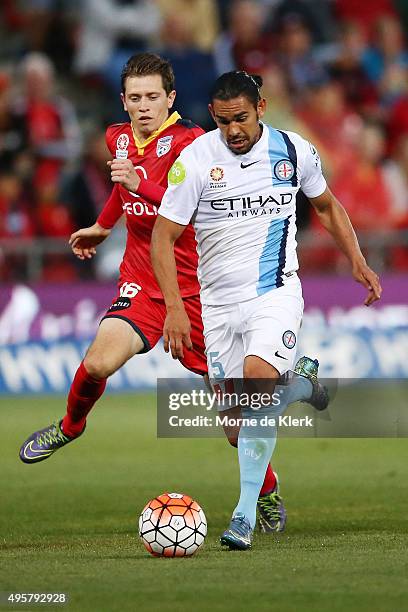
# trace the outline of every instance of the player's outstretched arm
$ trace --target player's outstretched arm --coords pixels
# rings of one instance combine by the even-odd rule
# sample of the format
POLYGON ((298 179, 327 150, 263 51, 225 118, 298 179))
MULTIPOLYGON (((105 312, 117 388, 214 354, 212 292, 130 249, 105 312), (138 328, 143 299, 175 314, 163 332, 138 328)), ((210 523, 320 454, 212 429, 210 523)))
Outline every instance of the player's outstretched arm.
POLYGON ((97 223, 87 228, 83 228, 73 233, 70 238, 69 243, 74 254, 81 260, 90 259, 96 254, 96 246, 105 240, 111 232, 111 229, 106 229, 97 223))
POLYGON ((173 359, 184 358, 183 345, 191 350, 192 346, 190 335, 191 325, 183 304, 177 279, 177 271, 174 253, 174 244, 184 231, 186 226, 173 222, 159 214, 153 230, 151 242, 151 257, 153 269, 164 298, 166 304, 167 314, 163 330, 164 348, 167 353, 170 349, 173 359))
POLYGON ((346 211, 330 190, 327 187, 323 194, 315 198, 309 198, 322 224, 329 232, 333 237, 339 247, 349 260, 352 267, 352 273, 355 280, 365 286, 368 290, 368 294, 364 302, 367 307, 381 298, 382 289, 378 275, 368 266, 362 253, 353 227, 346 211))

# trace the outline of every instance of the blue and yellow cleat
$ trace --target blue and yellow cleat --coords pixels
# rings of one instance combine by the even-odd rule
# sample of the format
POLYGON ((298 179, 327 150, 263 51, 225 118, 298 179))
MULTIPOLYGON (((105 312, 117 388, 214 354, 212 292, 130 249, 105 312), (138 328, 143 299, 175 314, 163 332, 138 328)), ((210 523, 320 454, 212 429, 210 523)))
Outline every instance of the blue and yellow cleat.
POLYGON ((312 385, 312 394, 309 400, 301 400, 305 403, 312 405, 316 410, 321 411, 325 410, 328 406, 330 399, 327 387, 321 384, 318 379, 318 375, 319 361, 316 359, 312 359, 306 356, 302 356, 297 362, 294 369, 294 372, 299 375, 309 379, 312 385))
POLYGON ((22 461, 29 464, 39 462, 44 460, 51 456, 54 452, 71 442, 79 436, 72 438, 68 436, 62 431, 61 426, 62 421, 54 423, 47 427, 32 434, 21 446, 19 456, 22 461))
POLYGON ((251 548, 252 542, 253 531, 247 518, 241 513, 237 513, 232 519, 229 527, 222 535, 220 539, 221 545, 227 546, 232 550, 246 550, 251 548))
POLYGON ((263 533, 278 533, 284 531, 287 516, 282 498, 279 493, 279 482, 277 474, 275 472, 276 484, 274 488, 270 493, 258 497, 257 506, 259 517, 259 524, 260 528, 263 533))

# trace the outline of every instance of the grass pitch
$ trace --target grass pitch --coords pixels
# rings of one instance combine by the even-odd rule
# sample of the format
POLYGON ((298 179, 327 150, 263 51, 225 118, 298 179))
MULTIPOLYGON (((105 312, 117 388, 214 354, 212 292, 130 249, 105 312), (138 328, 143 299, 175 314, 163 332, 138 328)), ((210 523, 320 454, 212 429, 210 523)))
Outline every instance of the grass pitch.
MULTIPOLYGON (((218 537, 227 525, 238 494, 238 467, 236 453, 223 439, 156 440, 155 399, 152 395, 108 396, 101 400, 89 420, 85 435, 47 461, 29 467, 18 460, 18 448, 27 435, 63 413, 64 398, 9 398, 0 400, 1 449, 0 496, 0 592, 67 592, 70 601, 64 606, 40 606, 49 610, 96 611, 250 611, 390 611, 407 609, 408 594, 407 479, 407 439, 279 439, 272 464, 280 474, 282 491, 288 511, 287 531, 280 536, 256 536, 252 552, 230 552, 219 548, 218 537), (147 554, 137 538, 137 518, 147 499, 167 490, 183 491, 196 498, 205 510, 210 529, 205 545, 194 558, 180 559, 153 558, 147 554)), ((0 605, 0 609, 38 610, 39 606, 0 605)))

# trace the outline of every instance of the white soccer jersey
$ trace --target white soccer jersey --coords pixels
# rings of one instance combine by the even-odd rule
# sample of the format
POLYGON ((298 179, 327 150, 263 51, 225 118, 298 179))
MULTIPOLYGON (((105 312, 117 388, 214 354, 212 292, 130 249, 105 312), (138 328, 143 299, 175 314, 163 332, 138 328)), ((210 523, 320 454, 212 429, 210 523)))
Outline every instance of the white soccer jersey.
POLYGON ((277 130, 263 123, 263 131, 260 139, 247 154, 237 155, 231 152, 217 129, 201 136, 183 150, 169 172, 169 185, 159 209, 159 214, 179 224, 187 225, 191 220, 195 229, 199 259, 198 276, 201 287, 201 300, 203 304, 214 305, 231 304, 256 297, 285 284, 285 275, 298 269, 296 250, 296 193, 300 189, 309 197, 317 197, 326 190, 326 182, 321 171, 320 159, 315 148, 296 133, 277 130))

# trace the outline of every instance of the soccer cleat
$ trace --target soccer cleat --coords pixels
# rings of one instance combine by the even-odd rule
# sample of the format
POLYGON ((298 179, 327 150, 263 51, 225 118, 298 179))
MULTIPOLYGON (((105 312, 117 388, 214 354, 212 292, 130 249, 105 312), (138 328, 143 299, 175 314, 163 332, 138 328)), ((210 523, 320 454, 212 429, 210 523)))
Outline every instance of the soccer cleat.
POLYGON ((253 531, 247 518, 241 513, 237 513, 232 519, 229 527, 222 535, 220 539, 221 545, 227 546, 232 550, 246 550, 251 548, 253 531))
POLYGON ((310 399, 302 400, 302 402, 311 404, 316 410, 321 411, 325 410, 328 406, 330 400, 327 387, 321 384, 318 379, 319 360, 315 359, 314 360, 306 356, 302 356, 297 362, 294 369, 294 372, 309 379, 312 384, 312 394, 310 399))
POLYGON ((282 498, 279 493, 279 482, 277 474, 275 472, 276 484, 274 488, 270 493, 258 497, 257 505, 259 516, 259 525, 262 532, 267 533, 276 533, 281 532, 284 530, 286 522, 286 512, 282 498))
POLYGON ((51 456, 55 451, 71 442, 82 434, 84 430, 77 436, 72 438, 68 436, 62 431, 61 426, 62 420, 54 423, 47 427, 32 434, 21 446, 19 456, 22 461, 29 464, 39 462, 44 460, 51 456))

